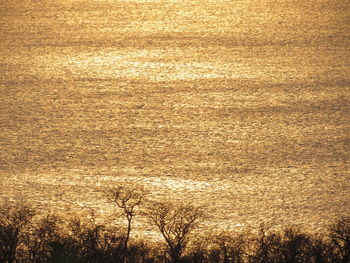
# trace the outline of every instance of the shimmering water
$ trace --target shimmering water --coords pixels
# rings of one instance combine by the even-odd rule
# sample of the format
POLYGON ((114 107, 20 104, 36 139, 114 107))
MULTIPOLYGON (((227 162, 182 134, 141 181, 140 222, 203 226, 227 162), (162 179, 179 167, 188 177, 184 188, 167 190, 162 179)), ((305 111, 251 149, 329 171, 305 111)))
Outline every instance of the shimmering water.
POLYGON ((93 206, 102 214, 109 212, 99 192, 108 186, 124 182, 143 185, 150 193, 151 199, 168 199, 177 202, 185 200, 207 207, 209 223, 232 227, 239 225, 253 226, 263 221, 271 221, 277 224, 304 224, 315 230, 333 218, 350 214, 350 177, 349 172, 350 130, 350 14, 349 1, 247 1, 113 0, 22 1, 10 0, 1 4, 0 33, 0 101, 1 154, 0 197, 2 202, 20 198, 45 209, 58 210, 82 210, 93 206))

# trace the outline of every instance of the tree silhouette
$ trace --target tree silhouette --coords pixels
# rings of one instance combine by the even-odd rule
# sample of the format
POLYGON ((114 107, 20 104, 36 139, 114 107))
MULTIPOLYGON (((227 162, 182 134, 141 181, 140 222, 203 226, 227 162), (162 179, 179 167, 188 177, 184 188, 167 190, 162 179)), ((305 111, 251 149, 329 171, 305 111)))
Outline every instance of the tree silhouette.
POLYGON ((49 262, 52 255, 53 245, 56 241, 57 237, 59 236, 58 227, 59 220, 57 216, 48 215, 37 222, 30 232, 30 235, 26 235, 25 242, 27 250, 28 256, 28 261, 31 263, 42 263, 49 262))
POLYGON ((124 215, 127 220, 127 229, 124 244, 123 250, 122 261, 124 263, 126 262, 126 254, 128 250, 128 244, 130 237, 132 222, 133 219, 136 214, 136 208, 141 204, 146 192, 139 188, 130 188, 123 186, 118 186, 118 187, 111 189, 108 194, 109 200, 115 204, 118 208, 122 209, 124 215))
POLYGON ((169 257, 168 261, 174 263, 180 263, 185 249, 188 243, 190 234, 196 227, 202 215, 201 209, 191 206, 181 205, 177 206, 173 206, 170 204, 164 203, 160 203, 155 205, 149 210, 148 215, 151 224, 157 227, 164 239, 167 245, 167 253, 169 257))
POLYGON ((339 259, 339 262, 344 263, 349 263, 350 261, 350 216, 345 218, 340 219, 332 225, 330 227, 330 233, 329 235, 335 251, 338 255, 339 259))
POLYGON ((18 253, 18 249, 24 242, 25 233, 26 228, 31 222, 32 218, 35 214, 34 210, 24 205, 13 207, 2 207, 0 213, 0 262, 9 263, 16 262, 16 254, 18 253))

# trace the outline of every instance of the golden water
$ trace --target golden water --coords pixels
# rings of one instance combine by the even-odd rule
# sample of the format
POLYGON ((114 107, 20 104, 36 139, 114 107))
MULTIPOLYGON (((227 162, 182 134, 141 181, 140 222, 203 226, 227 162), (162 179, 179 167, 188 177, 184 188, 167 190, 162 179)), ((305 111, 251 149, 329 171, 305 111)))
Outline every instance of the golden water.
POLYGON ((22 1, 10 0, 1 2, 0 35, 0 101, 1 154, 0 197, 2 204, 19 198, 46 210, 83 210, 92 206, 103 215, 109 211, 99 192, 107 187, 124 182, 143 185, 154 199, 167 199, 174 202, 187 201, 207 207, 208 223, 222 227, 253 226, 265 221, 281 225, 300 224, 316 229, 336 217, 350 214, 350 177, 349 172, 350 136, 350 55, 350 21, 349 2, 345 0, 327 1, 200 0, 196 1, 164 0, 98 0, 22 1))

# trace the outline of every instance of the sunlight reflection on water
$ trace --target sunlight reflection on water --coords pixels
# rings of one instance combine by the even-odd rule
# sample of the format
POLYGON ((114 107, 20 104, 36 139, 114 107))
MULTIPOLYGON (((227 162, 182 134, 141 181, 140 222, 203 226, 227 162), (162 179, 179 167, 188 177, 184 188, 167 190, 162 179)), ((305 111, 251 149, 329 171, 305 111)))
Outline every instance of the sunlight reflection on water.
POLYGON ((350 210, 349 149, 349 86, 350 66, 347 3, 341 2, 312 1, 299 3, 287 1, 188 1, 153 0, 102 1, 24 1, 10 0, 2 8, 0 40, 2 44, 0 85, 2 142, 1 146, 0 203, 22 198, 44 210, 68 212, 74 208, 80 212, 92 207, 105 217, 114 212, 100 192, 112 185, 123 183, 142 185, 150 192, 150 200, 162 199, 177 202, 187 201, 205 206, 209 215, 207 225, 233 228, 255 226, 262 221, 272 221, 281 225, 296 223, 317 229, 337 216, 348 215, 350 210))
MULTIPOLYGON (((233 62, 228 64, 204 62, 186 62, 176 61, 162 62, 172 57, 172 55, 181 57, 182 55, 174 51, 169 50, 166 54, 157 50, 142 50, 135 52, 130 52, 112 51, 101 54, 92 52, 85 54, 80 52, 77 57, 70 56, 64 57, 50 58, 51 64, 43 71, 39 74, 45 74, 47 78, 53 74, 59 75, 68 72, 74 77, 100 78, 109 79, 127 78, 140 80, 159 81, 193 80, 200 79, 231 78, 252 78, 247 70, 238 63, 233 62)), ((39 63, 45 63, 48 58, 44 56, 39 63)))

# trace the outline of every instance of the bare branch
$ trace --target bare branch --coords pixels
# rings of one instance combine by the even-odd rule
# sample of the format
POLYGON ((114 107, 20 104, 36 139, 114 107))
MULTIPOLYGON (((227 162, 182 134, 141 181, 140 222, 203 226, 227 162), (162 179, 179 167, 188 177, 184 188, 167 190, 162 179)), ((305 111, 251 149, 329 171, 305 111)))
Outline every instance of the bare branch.
POLYGON ((148 216, 150 223, 156 227, 160 232, 164 239, 168 247, 167 253, 170 258, 169 262, 175 263, 179 262, 186 247, 189 240, 189 236, 196 226, 199 220, 202 216, 202 213, 200 209, 195 207, 182 205, 178 206, 173 206, 170 204, 164 203, 160 203, 154 205, 149 209, 148 216))
POLYGON ((123 186, 118 186, 118 187, 111 189, 108 194, 108 199, 113 203, 119 208, 122 209, 124 215, 127 220, 127 225, 126 238, 124 244, 124 248, 122 262, 124 263, 126 259, 126 255, 128 248, 128 242, 130 237, 132 221, 133 218, 136 214, 136 208, 141 205, 142 202, 145 195, 145 191, 140 188, 130 188, 123 186))

